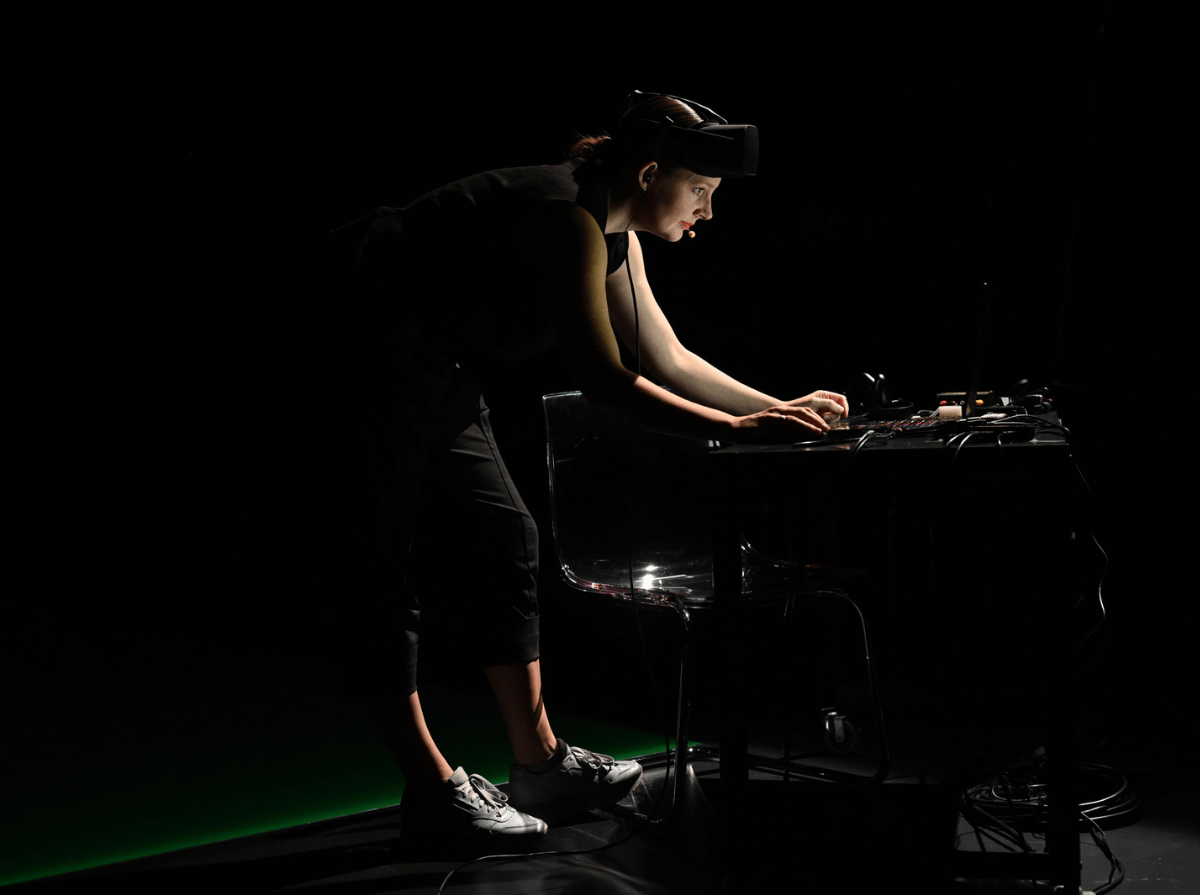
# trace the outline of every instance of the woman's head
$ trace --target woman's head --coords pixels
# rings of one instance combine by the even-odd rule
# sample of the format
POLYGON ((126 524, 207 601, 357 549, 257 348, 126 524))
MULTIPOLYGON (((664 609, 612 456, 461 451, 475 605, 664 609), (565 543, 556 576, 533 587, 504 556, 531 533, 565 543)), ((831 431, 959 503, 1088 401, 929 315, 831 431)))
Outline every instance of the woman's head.
POLYGON ((647 230, 672 241, 679 239, 697 221, 712 218, 712 195, 723 177, 754 173, 757 162, 757 130, 751 125, 729 125, 718 114, 693 102, 666 95, 634 93, 611 136, 581 138, 572 149, 572 157, 592 157, 602 166, 610 194, 610 211, 621 209, 617 217, 627 220, 626 229, 647 230))
POLYGON ((667 171, 679 167, 681 155, 679 140, 670 138, 671 125, 687 128, 700 123, 704 120, 686 101, 667 95, 644 95, 636 93, 631 96, 625 112, 618 121, 611 136, 607 134, 581 137, 568 151, 568 158, 593 158, 612 167, 631 165, 638 168, 643 162, 656 161, 662 170, 667 171))
POLYGON ((692 101, 673 96, 635 92, 629 99, 626 110, 617 123, 611 138, 582 138, 572 149, 571 156, 592 157, 608 165, 611 180, 613 167, 635 167, 653 159, 665 172, 680 167, 705 176, 730 177, 753 175, 757 172, 758 142, 757 129, 751 125, 731 125, 713 111, 692 101))

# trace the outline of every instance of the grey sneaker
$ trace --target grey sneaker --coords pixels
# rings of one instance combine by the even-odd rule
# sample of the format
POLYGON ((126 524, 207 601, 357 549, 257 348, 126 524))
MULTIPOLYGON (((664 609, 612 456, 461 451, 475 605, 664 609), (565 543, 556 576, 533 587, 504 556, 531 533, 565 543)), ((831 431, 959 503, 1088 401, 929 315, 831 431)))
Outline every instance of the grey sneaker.
POLYGON ((425 836, 472 837, 500 836, 505 837, 531 837, 546 834, 548 827, 544 821, 507 806, 508 796, 480 775, 467 775, 460 766, 446 783, 420 795, 411 796, 406 792, 401 804, 401 817, 403 825, 414 833, 425 836))
POLYGON ((570 746, 560 739, 556 753, 541 767, 533 770, 514 764, 510 770, 509 795, 513 802, 540 815, 557 819, 581 812, 614 804, 624 798, 642 778, 642 767, 635 761, 616 761, 613 757, 570 746))

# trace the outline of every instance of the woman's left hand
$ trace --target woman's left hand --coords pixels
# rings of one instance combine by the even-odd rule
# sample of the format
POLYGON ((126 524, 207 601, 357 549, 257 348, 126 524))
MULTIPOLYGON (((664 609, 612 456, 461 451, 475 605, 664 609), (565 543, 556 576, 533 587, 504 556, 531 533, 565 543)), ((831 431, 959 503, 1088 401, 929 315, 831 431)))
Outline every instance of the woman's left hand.
POLYGON ((848 402, 844 395, 819 389, 806 396, 787 402, 781 406, 790 410, 808 409, 828 422, 846 417, 849 411, 848 402))

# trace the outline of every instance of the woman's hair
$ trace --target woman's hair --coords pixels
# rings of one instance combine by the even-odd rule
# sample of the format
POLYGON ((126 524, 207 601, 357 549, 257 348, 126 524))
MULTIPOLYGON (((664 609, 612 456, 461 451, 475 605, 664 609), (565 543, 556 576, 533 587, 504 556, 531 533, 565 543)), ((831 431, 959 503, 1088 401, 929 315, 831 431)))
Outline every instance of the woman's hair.
POLYGON ((603 133, 599 135, 591 136, 577 134, 575 142, 568 148, 566 159, 580 158, 585 159, 592 157, 597 146, 611 139, 609 135, 603 133))
POLYGON ((567 158, 594 158, 601 160, 610 157, 618 157, 621 162, 649 160, 652 154, 661 167, 668 169, 678 166, 678 151, 669 137, 656 147, 639 147, 635 145, 624 145, 621 140, 623 127, 627 122, 645 120, 665 122, 669 118, 675 125, 687 127, 702 122, 702 118, 686 103, 669 96, 657 95, 629 107, 618 121, 612 137, 606 133, 595 136, 579 136, 567 152, 567 158))

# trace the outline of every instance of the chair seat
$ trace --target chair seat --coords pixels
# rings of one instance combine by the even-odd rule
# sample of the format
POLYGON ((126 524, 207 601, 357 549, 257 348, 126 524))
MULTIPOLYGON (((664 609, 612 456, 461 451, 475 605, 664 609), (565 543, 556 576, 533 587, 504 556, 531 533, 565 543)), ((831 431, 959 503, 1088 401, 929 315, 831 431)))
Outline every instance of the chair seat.
MULTIPOLYGON (((628 598, 632 587, 637 597, 651 603, 664 603, 672 595, 687 605, 715 604, 711 557, 704 555, 681 556, 673 554, 661 554, 653 557, 639 556, 642 563, 630 578, 627 561, 577 557, 562 566, 562 574, 569 584, 581 590, 628 598)), ((742 594, 745 601, 770 604, 825 590, 846 588, 853 581, 865 578, 865 573, 859 570, 811 565, 803 566, 789 561, 771 561, 764 563, 744 562, 742 573, 742 594)))

